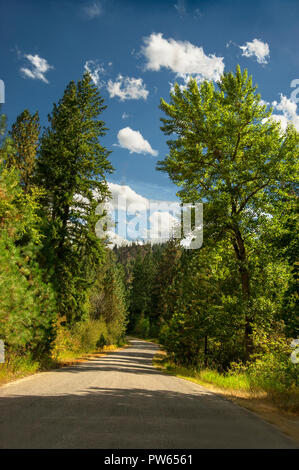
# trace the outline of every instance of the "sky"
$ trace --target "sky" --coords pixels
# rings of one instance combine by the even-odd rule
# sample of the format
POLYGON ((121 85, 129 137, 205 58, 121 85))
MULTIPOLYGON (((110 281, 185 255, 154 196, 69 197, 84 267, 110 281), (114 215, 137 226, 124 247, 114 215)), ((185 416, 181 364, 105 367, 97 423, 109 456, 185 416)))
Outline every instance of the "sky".
POLYGON ((299 86, 299 56, 298 52, 299 0, 264 0, 260 1, 228 0, 161 0, 157 1, 101 0, 21 0, 0 0, 0 79, 5 83, 5 101, 1 109, 7 116, 9 127, 25 108, 33 113, 38 110, 42 127, 47 125, 47 116, 61 97, 69 81, 80 79, 85 70, 89 71, 108 107, 101 116, 109 130, 101 143, 113 152, 110 158, 116 171, 108 178, 113 194, 126 194, 133 202, 142 199, 176 201, 177 188, 169 179, 167 175, 156 170, 157 161, 163 159, 167 153, 166 138, 160 129, 162 112, 159 108, 160 97, 168 101, 172 84, 177 82, 184 87, 191 74, 200 83, 203 79, 217 81, 222 73, 234 70, 238 64, 252 75, 263 100, 273 106, 275 118, 285 127, 288 121, 292 121, 299 131, 296 90, 299 86))

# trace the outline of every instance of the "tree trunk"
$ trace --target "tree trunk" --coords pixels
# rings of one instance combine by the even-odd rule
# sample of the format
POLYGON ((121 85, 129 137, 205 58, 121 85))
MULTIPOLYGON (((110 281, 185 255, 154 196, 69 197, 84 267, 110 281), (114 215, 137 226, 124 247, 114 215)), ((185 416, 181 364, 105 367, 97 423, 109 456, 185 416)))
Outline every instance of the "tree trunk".
POLYGON ((244 335, 245 355, 245 360, 248 360, 250 355, 253 351, 252 329, 250 316, 247 310, 249 304, 250 294, 250 278, 249 271, 247 267, 247 260, 246 251, 243 239, 240 232, 238 226, 234 230, 233 244, 236 256, 239 263, 239 269, 241 280, 242 290, 242 294, 244 302, 246 306, 245 321, 244 335))
POLYGON ((208 337, 209 336, 205 335, 204 342, 204 365, 205 369, 207 367, 207 363, 208 349, 208 337))

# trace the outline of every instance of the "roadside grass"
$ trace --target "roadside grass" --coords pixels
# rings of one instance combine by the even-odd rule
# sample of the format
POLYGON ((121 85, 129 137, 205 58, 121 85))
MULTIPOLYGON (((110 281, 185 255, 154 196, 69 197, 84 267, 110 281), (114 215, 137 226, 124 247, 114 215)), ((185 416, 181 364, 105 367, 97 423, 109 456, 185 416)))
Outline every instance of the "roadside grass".
POLYGON ((9 362, 5 362, 4 364, 0 364, 0 386, 4 384, 33 374, 42 370, 41 365, 38 361, 32 361, 31 359, 24 357, 18 357, 20 358, 15 357, 10 359, 9 362))
POLYGON ((150 337, 146 337, 146 338, 142 335, 134 332, 126 337, 131 337, 132 339, 136 338, 142 340, 142 341, 151 342, 156 344, 160 343, 159 342, 158 338, 149 336, 150 337))
POLYGON ((125 340, 116 344, 107 345, 89 352, 67 350, 65 349, 57 353, 53 356, 44 357, 41 361, 33 360, 29 357, 10 357, 8 361, 3 364, 0 364, 0 386, 5 384, 40 372, 44 372, 85 362, 93 358, 104 356, 110 352, 129 346, 125 340))
POLYGON ((246 373, 223 374, 213 370, 205 369, 199 370, 186 367, 180 366, 172 362, 163 351, 159 351, 154 358, 154 365, 164 372, 185 379, 190 380, 211 389, 211 390, 229 397, 240 398, 247 400, 261 400, 265 403, 271 404, 276 408, 295 415, 299 416, 299 390, 278 391, 276 386, 270 387, 268 382, 264 387, 256 387, 252 382, 246 373))
POLYGON ((243 395, 252 394, 252 392, 248 378, 245 374, 231 375, 224 375, 214 370, 205 369, 203 370, 199 370, 178 365, 172 362, 163 351, 159 351, 154 358, 154 365, 161 370, 168 374, 187 379, 202 385, 211 385, 227 391, 235 392, 239 392, 243 395))
POLYGON ((256 414, 266 421, 272 424, 299 444, 299 397, 298 392, 285 393, 281 394, 272 391, 253 388, 248 377, 242 373, 231 375, 225 375, 213 370, 197 370, 185 367, 179 366, 171 362, 164 351, 160 350, 155 356, 153 362, 157 368, 167 374, 171 375, 194 382, 219 395, 223 396, 237 405, 242 407, 256 414))

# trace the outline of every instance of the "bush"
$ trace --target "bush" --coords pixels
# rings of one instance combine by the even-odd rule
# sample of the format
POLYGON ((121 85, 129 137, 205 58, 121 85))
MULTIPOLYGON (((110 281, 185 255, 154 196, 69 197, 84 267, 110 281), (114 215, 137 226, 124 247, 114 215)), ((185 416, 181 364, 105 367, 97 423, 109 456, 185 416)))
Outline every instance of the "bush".
POLYGON ((105 337, 102 333, 99 340, 97 341, 96 346, 99 349, 103 349, 107 342, 105 337))
POLYGON ((135 325, 134 332, 144 338, 148 338, 149 337, 150 329, 150 321, 148 317, 146 317, 142 314, 138 319, 135 325))
POLYGON ((33 248, 28 247, 21 249, 15 246, 3 231, 0 238, 0 338, 5 341, 7 354, 30 355, 35 358, 39 358, 50 351, 51 345, 55 335, 54 323, 56 318, 54 294, 50 286, 44 283, 42 279, 43 274, 37 265, 32 261, 33 255, 33 248))
POLYGON ((195 313, 192 315, 188 315, 179 313, 175 313, 171 319, 169 326, 165 325, 162 327, 159 339, 175 363, 187 366, 197 366, 200 360, 200 351, 202 348, 203 339, 199 330, 196 324, 199 316, 195 313))
POLYGON ((98 343, 103 337, 105 340, 106 345, 107 343, 108 333, 106 323, 102 320, 88 320, 76 323, 71 326, 67 326, 63 325, 64 318, 59 320, 57 327, 57 334, 52 353, 55 358, 63 357, 71 353, 77 354, 94 352, 98 347, 98 343))
POLYGON ((270 343, 273 349, 260 354, 256 358, 254 362, 248 365, 247 372, 252 389, 261 389, 265 391, 271 399, 278 404, 283 403, 283 407, 298 410, 299 408, 299 373, 298 364, 293 364, 290 358, 292 351, 289 344, 290 342, 285 339, 278 340, 276 339, 270 343))

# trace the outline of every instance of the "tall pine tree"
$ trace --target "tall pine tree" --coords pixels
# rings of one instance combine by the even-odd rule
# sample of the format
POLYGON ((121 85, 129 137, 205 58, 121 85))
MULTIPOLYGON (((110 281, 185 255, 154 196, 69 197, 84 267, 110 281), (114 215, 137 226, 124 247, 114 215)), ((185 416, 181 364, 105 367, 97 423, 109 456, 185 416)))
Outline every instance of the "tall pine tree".
POLYGON ((54 105, 52 113, 48 117, 50 124, 42 136, 40 154, 37 171, 38 181, 45 191, 43 203, 45 214, 44 233, 47 237, 43 252, 44 263, 52 268, 51 276, 57 295, 57 300, 60 314, 65 315, 69 321, 80 319, 84 313, 87 301, 88 289, 94 281, 96 269, 103 256, 103 243, 96 237, 95 226, 99 217, 95 214, 97 205, 105 199, 109 193, 105 175, 112 172, 113 168, 108 158, 110 153, 98 140, 106 134, 105 124, 99 117, 105 108, 97 87, 93 84, 90 76, 87 72, 78 83, 71 81, 68 85, 61 100, 54 105))
POLYGON ((20 181, 26 193, 31 186, 36 164, 36 160, 40 129, 38 111, 33 115, 26 109, 18 116, 16 122, 12 125, 11 136, 15 149, 14 153, 9 154, 7 163, 20 171, 20 181))

